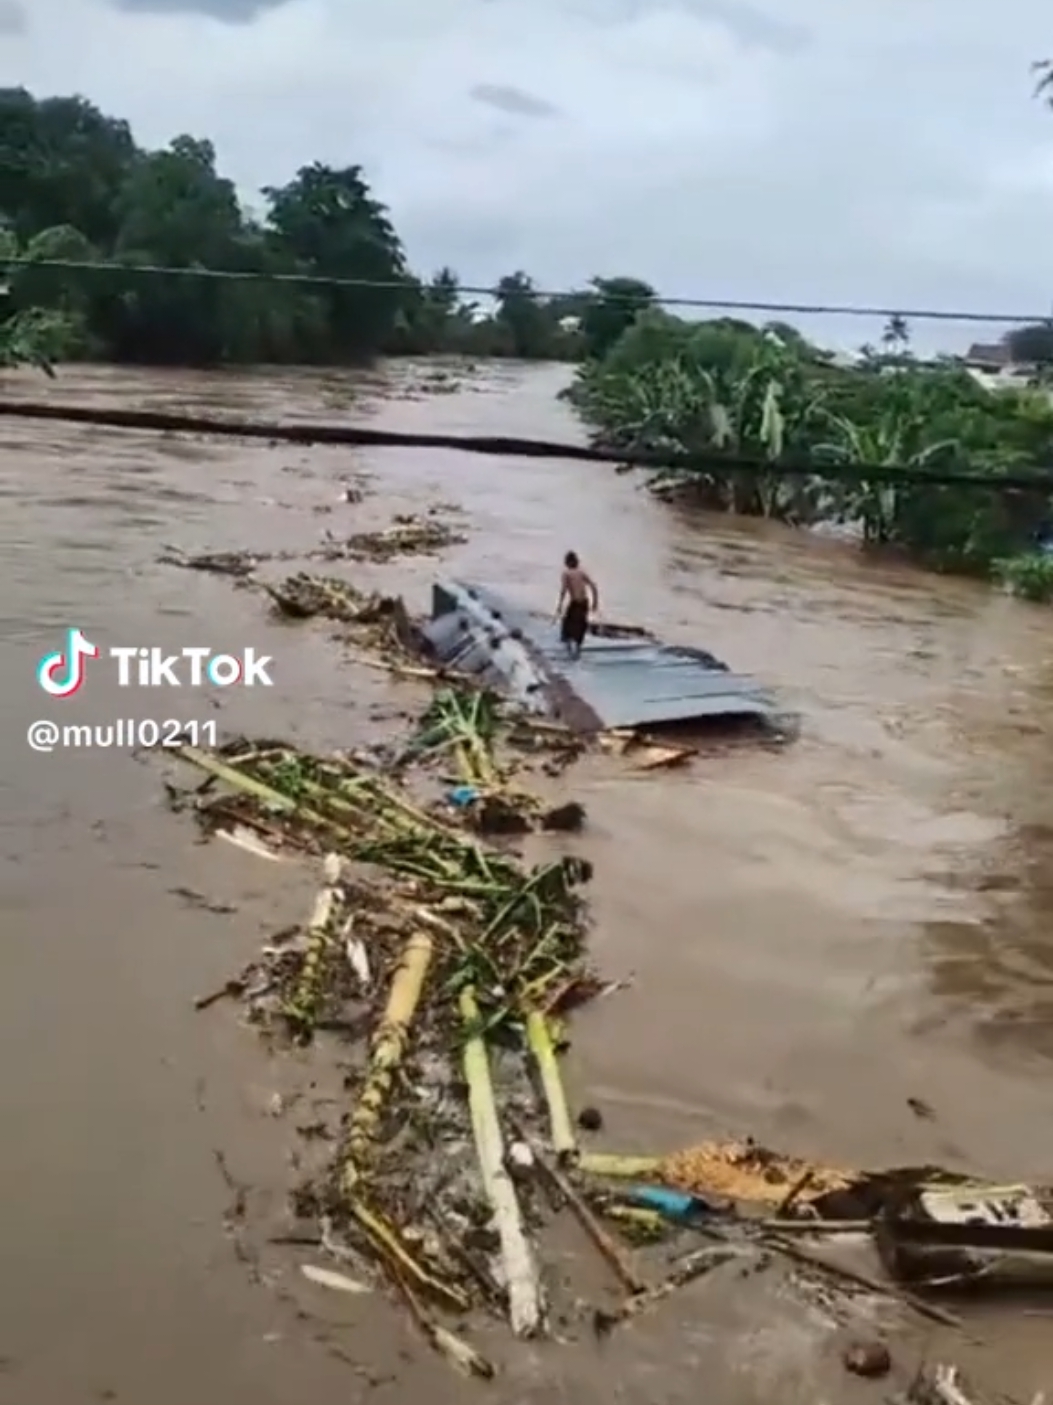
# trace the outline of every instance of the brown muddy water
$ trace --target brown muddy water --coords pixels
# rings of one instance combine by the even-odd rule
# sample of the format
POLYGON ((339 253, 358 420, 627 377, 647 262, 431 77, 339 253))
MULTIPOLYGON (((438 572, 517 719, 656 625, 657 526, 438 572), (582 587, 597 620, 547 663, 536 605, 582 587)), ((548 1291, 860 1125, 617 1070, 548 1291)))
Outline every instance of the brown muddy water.
MULTIPOLYGON (((254 1223, 281 1226, 295 1138, 272 1099, 301 1076, 293 1058, 270 1059, 227 1006, 195 1015, 191 1002, 240 967, 267 932, 305 914, 312 877, 217 844, 206 846, 163 805, 160 763, 111 752, 32 754, 24 735, 34 717, 94 722, 121 715, 217 718, 224 728, 290 736, 311 747, 347 746, 420 705, 416 690, 347 660, 324 627, 281 627, 231 582, 157 565, 159 548, 311 548, 323 533, 386 525, 393 511, 459 503, 470 539, 441 564, 552 608, 561 553, 573 545, 599 578, 605 612, 704 646, 780 688, 804 718, 801 740, 781 753, 740 746, 703 757, 685 774, 639 779, 600 759, 572 770, 565 783, 588 807, 592 826, 577 847, 596 862, 594 955, 604 972, 636 983, 577 1018, 571 1071, 576 1096, 603 1109, 608 1149, 666 1149, 730 1129, 806 1154, 865 1166, 933 1160, 996 1176, 1053 1176, 1053 748, 1050 615, 964 583, 864 563, 854 549, 759 525, 680 516, 605 467, 390 450, 355 452, 180 439, 0 421, 0 610, 3 614, 3 941, 0 947, 0 1235, 0 1399, 13 1405, 63 1405, 107 1399, 142 1405, 454 1400, 470 1389, 440 1366, 383 1299, 327 1299, 299 1277, 289 1250, 254 1273, 223 1228, 233 1194, 216 1161, 248 1187, 254 1223), (214 696, 118 690, 99 668, 81 697, 57 704, 35 690, 34 664, 73 624, 99 644, 252 646, 275 657, 275 687, 214 696), (362 505, 342 502, 345 481, 365 486, 362 505), (916 1118, 907 1097, 931 1103, 935 1121, 916 1118), (234 909, 210 913, 177 888, 234 909)), ((510 1350, 492 1400, 813 1401, 872 1391, 842 1374, 822 1324, 771 1276, 731 1292, 719 1274, 610 1340, 510 1350)), ((434 394, 434 365, 372 375, 160 375, 100 369, 68 372, 52 387, 18 380, 15 391, 73 401, 292 417, 368 416, 378 426, 560 438, 580 432, 556 396, 563 369, 511 366, 464 375, 456 393, 434 394)), ((933 1346, 1024 1398, 1053 1383, 1049 1320, 1014 1309, 973 1309, 982 1349, 946 1337, 933 1346)), ((358 573, 424 606, 437 562, 413 559, 358 573)), ((902 1345, 911 1367, 924 1343, 902 1345)))

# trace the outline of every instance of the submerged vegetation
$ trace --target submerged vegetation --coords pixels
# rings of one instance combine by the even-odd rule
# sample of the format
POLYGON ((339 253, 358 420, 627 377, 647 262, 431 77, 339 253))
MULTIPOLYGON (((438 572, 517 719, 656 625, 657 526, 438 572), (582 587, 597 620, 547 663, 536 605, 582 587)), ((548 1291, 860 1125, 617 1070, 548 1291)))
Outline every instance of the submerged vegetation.
MULTIPOLYGON (((599 442, 619 450, 684 455, 684 467, 662 471, 650 481, 656 492, 687 496, 707 507, 810 525, 835 522, 856 528, 864 542, 896 547, 936 568, 981 573, 1032 548, 1049 512, 1049 495, 1039 490, 997 490, 998 477, 1053 465, 1053 400, 1042 384, 992 392, 949 358, 929 363, 911 355, 909 330, 900 318, 889 322, 881 351, 864 350, 854 364, 842 366, 791 328, 776 324, 761 328, 728 319, 694 324, 652 309, 639 316, 604 355, 588 359, 579 370, 571 396, 599 442), (992 487, 927 483, 925 475, 951 469, 987 475, 992 487), (890 483, 867 477, 867 467, 906 469, 902 481, 890 483), (835 479, 820 472, 833 465, 845 471, 835 479), (802 468, 788 476, 786 463, 802 468)), ((1000 576, 1015 586, 1022 574, 1003 565, 1000 576)))
POLYGON ((20 312, 0 324, 0 367, 34 366, 49 375, 54 375, 54 362, 63 359, 67 344, 68 327, 63 318, 40 309, 31 308, 20 312))
POLYGON ((1024 552, 1012 557, 995 561, 993 568, 995 578, 1009 591, 1020 598, 1037 603, 1047 604, 1053 602, 1053 557, 1045 552, 1024 552))

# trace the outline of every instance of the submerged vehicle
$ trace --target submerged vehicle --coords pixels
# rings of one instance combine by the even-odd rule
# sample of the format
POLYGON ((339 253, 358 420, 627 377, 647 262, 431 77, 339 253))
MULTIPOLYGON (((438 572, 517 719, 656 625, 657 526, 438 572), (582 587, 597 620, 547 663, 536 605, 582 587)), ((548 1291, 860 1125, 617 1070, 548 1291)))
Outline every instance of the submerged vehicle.
POLYGON ((726 664, 703 649, 664 644, 643 629, 593 623, 579 657, 571 660, 551 619, 524 607, 490 589, 474 584, 450 581, 434 585, 431 616, 422 631, 426 649, 442 664, 480 680, 529 710, 580 732, 649 728, 699 721, 749 719, 768 729, 785 734, 791 720, 756 679, 731 672, 726 664))

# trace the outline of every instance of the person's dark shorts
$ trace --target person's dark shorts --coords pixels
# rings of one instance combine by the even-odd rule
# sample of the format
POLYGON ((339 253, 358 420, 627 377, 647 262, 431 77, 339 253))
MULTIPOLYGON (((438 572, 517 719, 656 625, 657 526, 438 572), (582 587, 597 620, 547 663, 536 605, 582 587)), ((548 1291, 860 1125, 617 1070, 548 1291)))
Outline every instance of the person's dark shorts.
POLYGON ((563 614, 561 625, 561 639, 564 644, 580 647, 586 637, 588 626, 588 604, 584 601, 572 600, 563 614))

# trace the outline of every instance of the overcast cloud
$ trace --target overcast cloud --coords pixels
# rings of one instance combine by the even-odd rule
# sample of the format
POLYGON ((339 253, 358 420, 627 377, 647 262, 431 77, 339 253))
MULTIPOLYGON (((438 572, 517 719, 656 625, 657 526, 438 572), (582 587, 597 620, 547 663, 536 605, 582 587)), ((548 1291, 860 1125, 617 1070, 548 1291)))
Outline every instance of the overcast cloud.
POLYGON ((17 0, 0 0, 0 36, 9 35, 22 35, 28 30, 28 17, 24 6, 17 0))
MULTIPOLYGON (((596 273, 638 273, 669 294, 1048 311, 1053 294, 1053 118, 1031 99, 1030 61, 1053 53, 1053 14, 1046 0, 1003 0, 997 7, 961 0, 385 0, 34 0, 30 7, 0 0, 0 15, 31 17, 0 34, 0 80, 45 93, 79 91, 132 122, 140 141, 158 145, 183 129, 214 139, 224 167, 250 199, 309 159, 361 164, 391 211, 414 264, 425 271, 448 262, 468 281, 486 284, 520 266, 549 288, 575 284, 596 273)), ((860 340, 857 332, 826 322, 840 340, 860 340)))

